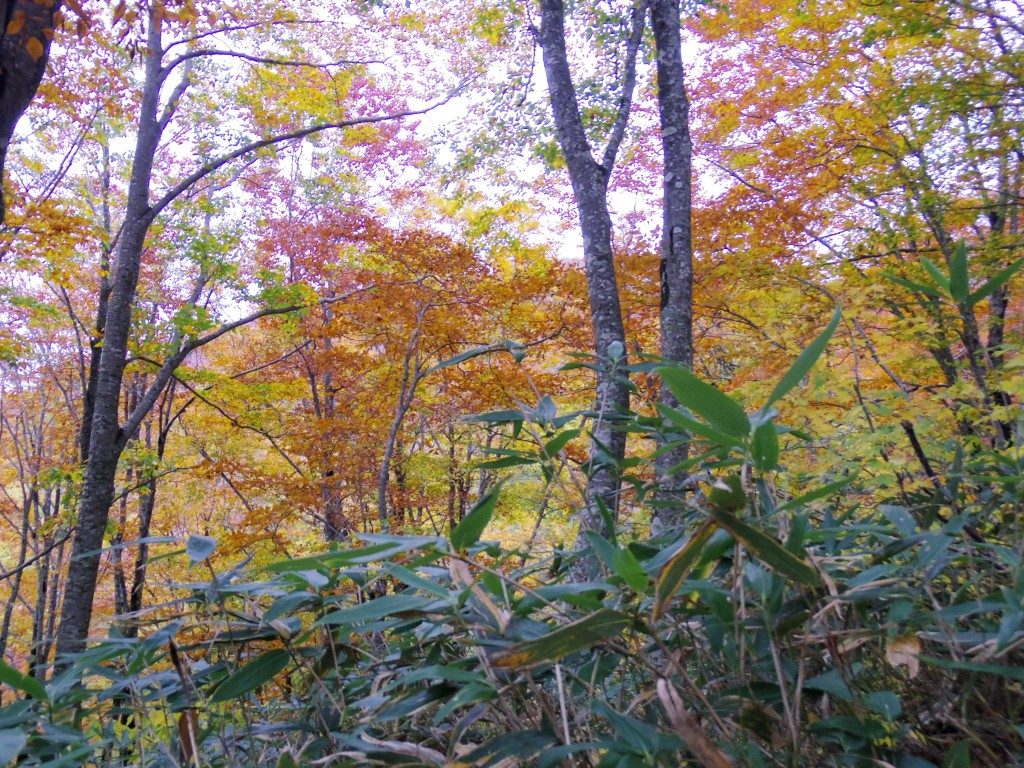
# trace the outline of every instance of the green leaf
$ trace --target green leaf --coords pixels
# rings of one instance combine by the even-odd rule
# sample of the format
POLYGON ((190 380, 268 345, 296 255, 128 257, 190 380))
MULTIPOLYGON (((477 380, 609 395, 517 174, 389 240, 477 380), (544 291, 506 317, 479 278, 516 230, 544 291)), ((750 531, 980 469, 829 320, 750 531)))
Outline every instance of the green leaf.
POLYGON ((572 440, 579 436, 582 430, 578 429, 572 429, 561 433, 548 442, 543 447, 542 454, 544 458, 553 458, 572 440))
POLYGON ((652 621, 656 621, 662 615, 685 578, 689 570, 701 554, 706 543, 717 528, 717 524, 712 520, 705 520, 691 534, 659 571, 655 579, 655 597, 652 612, 652 621))
POLYGON ((476 469, 491 470, 502 469, 532 464, 537 462, 536 456, 508 456, 497 459, 480 462, 474 465, 476 469))
POLYGON ((943 760, 941 768, 971 768, 972 765, 970 747, 970 743, 966 739, 953 744, 947 752, 943 760))
POLYGON ((592 530, 585 530, 584 535, 588 540, 591 546, 592 551, 601 561, 609 571, 614 572, 614 565, 616 546, 601 536, 599 532, 592 530))
POLYGON ((841 318, 841 309, 836 309, 833 317, 823 332, 800 354, 786 373, 774 388, 761 410, 765 411, 789 392, 807 375, 824 351, 839 323, 841 318))
POLYGON ((659 403, 657 409, 661 415, 675 426, 690 434, 702 436, 716 446, 738 446, 742 444, 741 440, 711 428, 693 419, 677 410, 659 403))
POLYGON ((938 657, 920 656, 921 661, 944 668, 990 674, 1015 680, 1019 682, 1024 682, 1024 668, 1020 667, 978 662, 960 661, 938 657))
POLYGON ((216 539, 210 537, 198 535, 190 535, 186 545, 186 552, 193 565, 206 560, 215 551, 217 544, 216 539))
POLYGON ((751 442, 751 456, 755 467, 762 471, 770 471, 776 467, 779 457, 779 445, 778 436, 774 424, 767 422, 755 429, 751 442))
POLYGON ((921 263, 937 285, 946 293, 950 294, 950 283, 948 279, 942 272, 936 264, 926 257, 922 256, 921 263))
POLYGON ((587 648, 607 638, 618 635, 632 623, 630 618, 618 612, 605 608, 573 623, 563 626, 540 638, 515 645, 496 654, 492 663, 500 667, 525 668, 557 660, 565 656, 587 648))
POLYGON ((962 239, 956 246, 950 265, 950 272, 949 289, 951 297, 958 303, 963 303, 968 299, 969 283, 967 254, 967 245, 962 239))
POLYGON ((509 351, 518 362, 523 349, 523 345, 507 340, 469 349, 459 354, 441 361, 424 371, 425 376, 480 356, 500 351, 509 351))
POLYGON ((741 509, 746 505, 747 499, 740 477, 734 473, 714 481, 708 500, 713 507, 727 511, 736 511, 741 509))
POLYGON ((16 758, 27 743, 27 735, 23 730, 17 729, 5 729, 0 731, 0 766, 6 766, 16 758))
POLYGON ((771 536, 739 519, 723 509, 712 506, 709 513, 754 555, 780 573, 809 586, 816 586, 819 582, 819 574, 811 565, 788 550, 771 536))
POLYGON ((1024 259, 1019 259, 1002 270, 967 297, 967 302, 969 306, 973 306, 994 293, 1014 276, 1024 264, 1024 259))
POLYGON ((222 681, 215 690, 210 700, 215 703, 233 700, 267 682, 289 665, 290 655, 286 649, 275 649, 265 652, 253 661, 242 667, 222 681))
POLYGON ((554 737, 549 734, 537 731, 518 731, 497 736, 461 758, 456 764, 478 766, 485 768, 513 762, 518 765, 523 765, 549 747, 557 743, 554 737))
POLYGON ((335 610, 323 616, 314 625, 350 625, 372 621, 408 611, 422 610, 433 602, 424 597, 406 592, 394 595, 385 595, 360 604, 335 610))
POLYGON ((674 366, 662 366, 656 369, 669 389, 678 401, 692 412, 700 416, 714 428, 730 436, 739 438, 746 437, 750 431, 750 425, 746 412, 738 403, 715 387, 699 379, 685 368, 674 366))
POLYGON ((904 287, 913 292, 918 292, 923 293, 934 298, 940 298, 941 294, 933 287, 895 275, 884 275, 887 279, 904 287))
POLYGON ((406 551, 431 547, 443 544, 444 540, 437 537, 417 536, 388 536, 380 534, 360 534, 360 538, 371 543, 367 546, 333 550, 310 556, 279 561, 264 566, 264 570, 275 573, 290 572, 300 574, 304 571, 315 570, 333 570, 344 565, 373 562, 383 560, 406 551))
POLYGON ((493 516, 500 491, 501 483, 498 483, 482 497, 451 532, 450 540, 454 548, 459 551, 464 551, 477 542, 491 520, 493 516))
POLYGON ((47 701, 48 697, 42 684, 34 678, 24 674, 0 660, 0 682, 23 692, 40 701, 47 701))
POLYGON ((644 571, 634 554, 627 548, 617 547, 612 557, 612 571, 619 576, 638 594, 644 594, 647 590, 649 582, 649 577, 644 571))

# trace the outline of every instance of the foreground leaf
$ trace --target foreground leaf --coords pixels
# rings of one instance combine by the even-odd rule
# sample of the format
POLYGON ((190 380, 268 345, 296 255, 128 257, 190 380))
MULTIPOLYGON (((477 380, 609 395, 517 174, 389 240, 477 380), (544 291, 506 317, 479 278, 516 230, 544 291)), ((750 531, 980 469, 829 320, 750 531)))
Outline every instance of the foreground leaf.
POLYGON ((685 368, 664 366, 657 369, 663 380, 678 402, 707 421, 712 427, 732 437, 744 437, 750 432, 750 425, 746 412, 737 402, 712 385, 701 380, 685 368))
POLYGON ((655 597, 652 613, 652 621, 658 620, 685 579, 686 575, 703 551, 705 545, 718 526, 714 520, 705 520, 676 551, 660 570, 655 579, 655 597))
POLYGON ((48 698, 44 688, 40 682, 34 678, 24 674, 0 660, 0 682, 25 693, 40 701, 46 701, 48 698))
POLYGON ((744 545, 749 551, 778 572, 806 585, 815 586, 819 583, 819 575, 811 565, 785 548, 771 536, 741 520, 723 509, 711 506, 710 512, 720 525, 744 545))
POLYGON ((16 759, 27 742, 27 736, 21 729, 6 729, 0 731, 0 766, 4 766, 16 759))
POLYGON ((605 639, 618 635, 631 624, 631 618, 610 609, 602 609, 587 617, 562 627, 538 639, 518 644, 495 655, 493 662, 495 666, 501 667, 524 668, 555 661, 563 657, 589 647, 605 639))
POLYGON ((460 551, 464 551, 477 542, 492 519, 499 496, 501 484, 499 483, 486 493, 466 515, 452 531, 450 539, 454 548, 460 551))
POLYGON ((841 311, 837 308, 832 319, 824 330, 797 358, 772 391, 762 409, 764 411, 787 394, 791 390, 807 375, 824 351, 828 343, 839 324, 841 317, 841 311))
POLYGON ((218 686, 211 697, 211 702, 217 703, 235 699, 267 682, 288 666, 291 657, 287 650, 281 649, 276 649, 264 653, 255 660, 245 665, 229 676, 218 686))

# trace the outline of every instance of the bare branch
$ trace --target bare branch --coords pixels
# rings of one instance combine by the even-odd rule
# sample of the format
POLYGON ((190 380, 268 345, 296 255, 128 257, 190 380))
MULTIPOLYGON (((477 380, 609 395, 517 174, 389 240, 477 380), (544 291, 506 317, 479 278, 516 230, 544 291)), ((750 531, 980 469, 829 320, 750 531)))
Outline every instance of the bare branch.
POLYGON ((209 48, 202 48, 190 51, 170 61, 161 71, 161 80, 165 79, 173 69, 190 60, 202 57, 212 57, 216 56, 236 58, 253 63, 277 66, 319 69, 327 69, 346 66, 355 66, 373 64, 384 64, 384 60, 372 59, 340 59, 335 61, 322 63, 311 61, 297 60, 255 55, 230 50, 209 48))
POLYGON ((171 94, 159 119, 158 124, 158 129, 161 135, 170 121, 183 95, 191 84, 191 65, 187 65, 182 74, 181 79, 171 94))
POLYGON ((636 61, 642 38, 648 6, 648 0, 639 0, 633 9, 631 32, 627 43, 618 113, 603 155, 602 165, 609 177, 614 166, 616 156, 624 137, 630 114, 636 79, 636 61))
POLYGON ((356 294, 371 290, 376 286, 371 284, 338 296, 320 300, 312 304, 296 304, 277 307, 267 307, 230 323, 223 324, 208 334, 186 343, 160 366, 153 382, 144 394, 122 427, 120 440, 127 443, 127 437, 135 432, 149 413, 176 370, 191 352, 213 341, 231 331, 266 317, 284 314, 346 300, 356 294))
POLYGON ((384 122, 427 113, 447 103, 461 92, 465 84, 464 80, 445 97, 423 108, 376 116, 362 117, 331 123, 323 123, 252 142, 206 163, 173 187, 151 206, 145 216, 150 223, 165 208, 200 181, 226 165, 261 149, 305 138, 328 130, 384 122))

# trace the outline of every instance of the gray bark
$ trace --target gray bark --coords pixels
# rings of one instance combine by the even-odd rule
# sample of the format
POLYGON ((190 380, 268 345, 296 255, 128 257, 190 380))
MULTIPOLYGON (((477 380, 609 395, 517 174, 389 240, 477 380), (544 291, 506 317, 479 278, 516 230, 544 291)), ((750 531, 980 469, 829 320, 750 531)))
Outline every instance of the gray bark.
MULTIPOLYGON (((651 0, 651 18, 657 54, 658 97, 663 153, 663 228, 660 269, 661 288, 660 309, 661 356, 673 362, 691 368, 693 361, 692 328, 692 253, 691 186, 692 146, 688 122, 689 108, 681 51, 680 0, 651 0)), ((683 524, 683 473, 669 473, 671 468, 686 460, 688 452, 685 445, 660 455, 657 464, 659 491, 652 517, 652 535, 670 532, 683 524)), ((678 403, 669 390, 662 385, 661 401, 671 408, 678 403)))
MULTIPOLYGON (((613 258, 612 225, 607 202, 608 184, 616 153, 628 115, 632 92, 632 62, 627 65, 618 123, 601 164, 596 160, 585 130, 567 57, 565 30, 565 10, 562 0, 542 0, 539 37, 558 142, 566 161, 574 194, 584 246, 584 264, 598 369, 596 387, 596 417, 592 428, 593 440, 590 451, 589 475, 576 546, 577 552, 587 547, 586 530, 608 534, 599 506, 604 503, 614 516, 618 508, 620 485, 617 463, 625 456, 625 434, 612 429, 615 414, 628 408, 629 390, 622 367, 626 364, 624 331, 613 258), (616 344, 622 352, 617 360, 610 359, 608 349, 616 344)), ((594 557, 579 560, 573 578, 584 580, 596 575, 597 565, 594 557)), ((644 7, 641 3, 636 10, 639 22, 634 28, 642 29, 644 7)), ((630 45, 634 63, 636 48, 630 45)), ((639 32, 634 37, 639 45, 639 32)))
POLYGON ((145 62, 145 82, 140 108, 138 131, 128 194, 125 219, 114 262, 94 396, 88 452, 76 531, 73 544, 57 641, 58 669, 67 663, 67 655, 84 650, 90 623, 104 533, 114 494, 114 484, 119 457, 124 446, 124 436, 118 421, 119 405, 132 317, 144 243, 152 218, 150 191, 153 162, 159 140, 158 103, 162 48, 160 22, 151 12, 145 62))

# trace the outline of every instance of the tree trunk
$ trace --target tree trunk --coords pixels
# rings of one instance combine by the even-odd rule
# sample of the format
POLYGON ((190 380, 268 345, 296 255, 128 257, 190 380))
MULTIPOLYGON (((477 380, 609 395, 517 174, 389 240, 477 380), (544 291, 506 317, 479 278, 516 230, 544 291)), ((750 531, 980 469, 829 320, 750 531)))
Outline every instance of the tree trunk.
MULTIPOLYGON (((661 291, 660 306, 661 354, 667 360, 691 368, 693 361, 692 330, 692 264, 691 175, 692 147, 688 121, 689 108, 681 51, 680 0, 651 0, 651 18, 657 52, 658 97, 663 153, 663 227, 660 269, 661 291)), ((671 468, 686 460, 689 451, 685 445, 661 454, 657 461, 659 493, 652 517, 652 535, 664 534, 678 528, 683 524, 682 486, 685 478, 681 473, 669 473, 671 468)), ((674 408, 678 403, 664 384, 661 389, 661 402, 674 408)))
MULTIPOLYGON (((601 510, 602 503, 614 515, 618 507, 620 483, 618 465, 625 453, 625 434, 611 429, 615 414, 628 408, 629 392, 623 367, 626 363, 624 330, 614 267, 611 220, 607 200, 608 183, 611 167, 596 161, 585 132, 566 53, 564 6, 562 0, 541 0, 542 21, 539 36, 558 141, 566 161, 577 207, 584 248, 584 263, 598 369, 596 388, 596 417, 592 428, 593 440, 590 452, 589 473, 576 548, 581 550, 589 546, 584 532, 592 530, 608 535, 601 510)), ((575 577, 584 580, 596 575, 596 559, 587 558, 580 561, 575 577)))
POLYGON ((116 254, 104 328, 89 440, 89 447, 78 517, 57 639, 58 670, 70 663, 67 655, 83 651, 88 636, 102 545, 110 508, 113 500, 117 466, 125 442, 118 418, 120 398, 136 291, 145 239, 153 214, 149 204, 153 160, 161 133, 157 117, 162 45, 159 20, 154 8, 151 12, 146 59, 146 80, 140 107, 139 126, 129 187, 125 220, 116 254))
POLYGON ((55 17, 63 2, 55 1, 47 3, 40 0, 0 0, 0 70, 0 224, 5 216, 5 201, 2 184, 7 153, 16 126, 35 94, 45 71, 54 30, 55 17))

